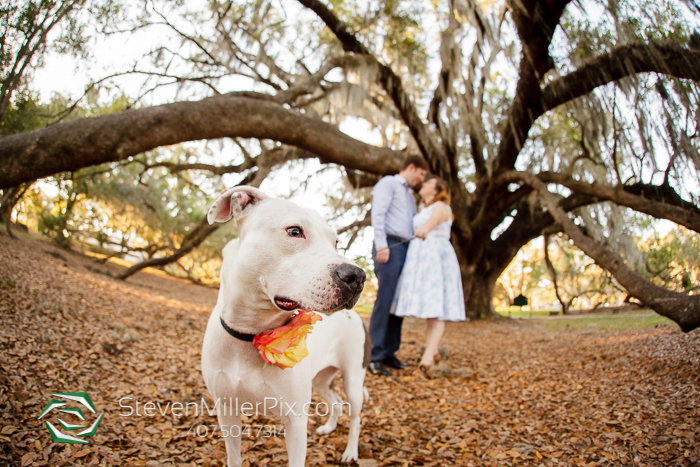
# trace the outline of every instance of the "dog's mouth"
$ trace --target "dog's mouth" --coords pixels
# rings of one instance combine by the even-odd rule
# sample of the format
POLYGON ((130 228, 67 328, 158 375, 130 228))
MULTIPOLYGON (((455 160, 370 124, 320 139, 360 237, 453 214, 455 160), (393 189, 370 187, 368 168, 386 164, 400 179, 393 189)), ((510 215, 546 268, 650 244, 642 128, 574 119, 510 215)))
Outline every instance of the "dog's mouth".
POLYGON ((293 310, 299 307, 299 303, 295 301, 289 299, 285 297, 275 296, 274 303, 280 308, 284 310, 289 311, 293 310))
POLYGON ((359 293, 358 296, 351 298, 345 302, 339 305, 327 310, 321 311, 323 313, 332 314, 338 311, 345 310, 349 310, 353 309, 359 299, 359 293))

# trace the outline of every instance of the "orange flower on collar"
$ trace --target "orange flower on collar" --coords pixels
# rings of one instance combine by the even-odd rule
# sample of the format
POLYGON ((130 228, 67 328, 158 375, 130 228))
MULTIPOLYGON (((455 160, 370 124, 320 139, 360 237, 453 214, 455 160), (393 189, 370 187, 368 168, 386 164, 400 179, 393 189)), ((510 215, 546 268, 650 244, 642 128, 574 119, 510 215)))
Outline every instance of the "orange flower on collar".
POLYGON ((306 335, 311 332, 314 324, 322 320, 321 316, 312 311, 300 310, 289 323, 278 328, 263 332, 255 336, 253 344, 258 350, 261 357, 267 365, 275 365, 282 369, 294 367, 299 362, 308 355, 306 343, 306 335))

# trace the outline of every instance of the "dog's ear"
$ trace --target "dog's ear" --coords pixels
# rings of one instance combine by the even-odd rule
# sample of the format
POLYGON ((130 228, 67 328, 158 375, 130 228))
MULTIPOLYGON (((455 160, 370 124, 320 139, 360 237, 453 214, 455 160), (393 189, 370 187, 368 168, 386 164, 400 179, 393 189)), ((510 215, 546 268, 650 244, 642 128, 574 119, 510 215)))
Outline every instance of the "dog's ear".
POLYGON ((232 217, 237 219, 252 206, 268 197, 265 194, 256 188, 248 186, 238 186, 226 192, 217 199, 210 208, 207 217, 209 224, 213 224, 215 222, 219 222, 223 223, 229 221, 232 217))

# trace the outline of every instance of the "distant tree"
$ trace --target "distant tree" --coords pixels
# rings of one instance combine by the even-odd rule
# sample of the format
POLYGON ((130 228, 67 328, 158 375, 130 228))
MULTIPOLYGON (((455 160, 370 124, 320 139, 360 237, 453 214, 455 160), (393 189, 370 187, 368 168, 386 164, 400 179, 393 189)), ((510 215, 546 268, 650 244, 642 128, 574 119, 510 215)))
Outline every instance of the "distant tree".
POLYGON ((678 227, 663 236, 657 233, 653 235, 642 244, 643 261, 647 277, 651 278, 653 282, 660 286, 680 292, 691 292, 697 294, 700 289, 700 245, 700 236, 682 227, 678 227))
POLYGON ((11 108, 16 94, 20 96, 14 107, 20 110, 24 102, 32 99, 27 95, 32 72, 43 64, 44 56, 48 50, 80 56, 85 56, 88 52, 85 46, 89 38, 88 31, 92 30, 88 25, 104 25, 119 9, 118 3, 112 0, 31 0, 27 1, 7 0, 0 8, 0 123, 4 124, 3 120, 7 111, 11 108))
MULTIPOLYGON (((67 247, 76 239, 84 246, 104 254, 103 262, 111 258, 128 256, 130 260, 143 258, 118 276, 123 279, 146 267, 160 267, 173 274, 187 277, 197 283, 214 280, 214 269, 205 264, 218 257, 225 243, 235 236, 235 231, 216 234, 220 223, 210 226, 206 221, 206 214, 213 194, 223 190, 220 176, 194 182, 184 172, 175 170, 175 166, 191 157, 192 152, 178 147, 167 150, 150 152, 134 160, 115 167, 108 166, 83 169, 66 177, 55 177, 58 195, 51 200, 37 193, 34 201, 39 231, 50 237, 58 246, 67 247), (197 248, 198 254, 189 255, 197 248)), ((252 185, 258 185, 269 171, 256 171, 243 180, 252 185)))
MULTIPOLYGON (((86 57, 88 52, 85 45, 89 38, 88 31, 99 25, 109 24, 120 8, 115 0, 35 0, 25 1, 9 0, 0 5, 0 138, 14 134, 28 132, 44 126, 52 121, 64 118, 73 110, 73 106, 63 106, 58 112, 49 112, 50 106, 38 104, 36 93, 31 90, 30 84, 33 71, 42 66, 45 54, 50 50, 75 56, 86 57)), ((9 234, 12 209, 34 180, 26 180, 16 185, 3 187, 0 202, 0 223, 6 223, 9 234)))
POLYGON ((570 243, 568 239, 557 236, 550 242, 550 236, 545 235, 544 255, 544 262, 548 270, 550 279, 557 299, 561 306, 563 314, 567 314, 574 305, 575 301, 585 298, 597 300, 593 307, 604 304, 611 298, 618 298, 620 293, 610 275, 593 261, 582 254, 580 250, 570 243), (556 251, 554 255, 550 253, 556 251))

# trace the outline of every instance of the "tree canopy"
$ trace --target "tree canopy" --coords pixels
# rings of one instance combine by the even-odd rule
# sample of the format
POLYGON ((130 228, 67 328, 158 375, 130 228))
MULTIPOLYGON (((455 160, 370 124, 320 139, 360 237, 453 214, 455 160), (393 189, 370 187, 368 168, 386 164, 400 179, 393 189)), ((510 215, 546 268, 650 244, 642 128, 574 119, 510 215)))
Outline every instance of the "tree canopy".
MULTIPOLYGON (((106 170, 147 172, 164 170, 196 185, 212 175, 239 174, 239 182, 259 184, 267 174, 289 161, 311 159, 338 168, 347 181, 347 197, 336 201, 337 209, 356 211, 358 220, 344 229, 350 239, 368 225, 369 191, 380 176, 397 172, 405 154, 419 153, 451 187, 455 217, 452 240, 460 262, 468 315, 473 319, 492 315, 495 284, 520 249, 534 238, 562 233, 610 275, 627 293, 689 330, 700 326, 700 300, 692 280, 680 288, 646 275, 637 243, 628 230, 630 219, 640 215, 669 220, 688 230, 692 241, 700 230, 700 158, 698 151, 700 36, 695 30, 700 9, 692 0, 613 0, 403 1, 357 2, 306 0, 259 0, 239 2, 169 3, 155 1, 141 5, 105 6, 99 34, 132 34, 151 29, 162 35, 162 42, 133 66, 96 81, 90 91, 129 75, 142 77, 142 93, 128 97, 124 110, 76 118, 80 103, 68 103, 58 122, 38 129, 19 125, 0 140, 0 181, 4 204, 13 203, 24 184, 63 172, 85 173, 85 168, 107 163, 106 170), (167 147, 183 142, 216 139, 231 141, 231 151, 213 158, 201 153, 173 155, 167 147), (381 140, 381 145, 371 145, 344 134, 339 127, 349 119, 362 119, 381 140), (168 102, 149 106, 149 95, 171 89, 168 102)), ((152 260, 180 259, 215 230, 198 223, 193 209, 192 233, 172 243, 164 257, 157 253, 152 260)), ((7 63, 17 62, 21 46, 2 44, 3 90, 15 81, 7 63)), ((85 17, 60 20, 69 38, 85 17)), ((36 4, 41 11, 72 5, 69 1, 36 4)), ((26 100, 9 96, 7 107, 18 112, 26 100)))

